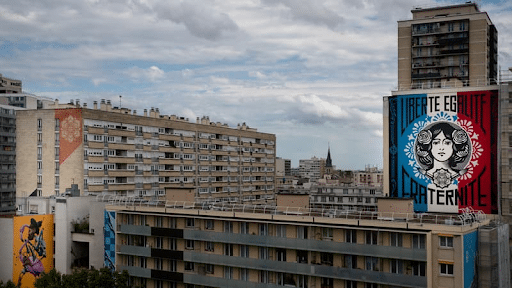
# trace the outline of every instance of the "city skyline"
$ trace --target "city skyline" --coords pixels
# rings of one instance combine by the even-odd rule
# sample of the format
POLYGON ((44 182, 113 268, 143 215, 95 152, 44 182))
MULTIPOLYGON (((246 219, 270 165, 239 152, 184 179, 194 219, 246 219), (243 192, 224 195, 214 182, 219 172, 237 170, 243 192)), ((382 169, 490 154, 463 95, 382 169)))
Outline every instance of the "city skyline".
MULTIPOLYGON (((329 142, 333 164, 340 169, 362 169, 367 165, 382 167, 382 97, 389 95, 397 86, 397 21, 413 18, 410 12, 415 6, 428 7, 465 1, 395 1, 391 2, 369 1, 262 1, 191 1, 183 2, 133 1, 126 2, 90 1, 71 3, 55 1, 5 3, 0 5, 0 25, 7 28, 0 31, 0 64, 2 76, 22 80, 24 92, 60 99, 61 104, 75 98, 87 103, 107 98, 117 107, 122 94, 122 106, 141 111, 156 106, 162 114, 177 114, 195 122, 196 117, 209 116, 211 121, 226 123, 231 127, 243 122, 261 132, 277 134, 276 156, 292 160, 292 166, 297 168, 299 159, 326 158, 329 142)), ((487 12, 499 31, 499 64, 503 71, 512 65, 512 4, 505 1, 479 1, 480 10, 487 12)))

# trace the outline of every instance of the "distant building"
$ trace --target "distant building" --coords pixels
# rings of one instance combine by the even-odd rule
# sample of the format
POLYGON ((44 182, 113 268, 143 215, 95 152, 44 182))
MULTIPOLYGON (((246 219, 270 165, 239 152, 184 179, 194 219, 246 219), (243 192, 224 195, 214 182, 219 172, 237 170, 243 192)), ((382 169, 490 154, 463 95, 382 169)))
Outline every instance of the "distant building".
POLYGON ((325 163, 325 159, 321 159, 314 156, 310 159, 299 160, 299 175, 301 178, 305 178, 310 180, 310 182, 314 182, 318 181, 321 177, 322 176, 321 171, 321 167, 326 164, 325 163))
POLYGON ((498 42, 498 33, 486 12, 480 11, 476 3, 467 2, 463 4, 427 8, 416 8, 411 11, 414 19, 398 21, 398 90, 422 89, 456 87, 495 85, 497 81, 498 42))
POLYGON ((382 187, 368 186, 363 186, 352 184, 332 184, 334 185, 325 184, 323 185, 312 185, 310 189, 310 202, 311 208, 320 208, 342 210, 373 211, 377 210, 377 198, 383 196, 382 187))
POLYGON ((281 189, 282 188, 291 186, 293 182, 293 178, 290 174, 290 170, 291 160, 287 159, 283 159, 277 156, 276 161, 276 186, 277 190, 281 189))
POLYGON ((4 75, 0 74, 0 94, 17 93, 22 93, 22 81, 20 80, 11 79, 3 76, 4 75))
POLYGON ((354 185, 359 186, 378 187, 382 189, 384 182, 383 171, 376 167, 367 166, 364 170, 357 170, 353 172, 354 185))

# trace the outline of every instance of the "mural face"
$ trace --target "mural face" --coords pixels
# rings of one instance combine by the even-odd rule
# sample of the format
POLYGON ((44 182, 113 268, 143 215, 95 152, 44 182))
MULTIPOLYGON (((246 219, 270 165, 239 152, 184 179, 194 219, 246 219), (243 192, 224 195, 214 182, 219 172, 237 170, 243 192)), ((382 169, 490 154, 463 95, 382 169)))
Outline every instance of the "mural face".
POLYGON ((32 215, 30 216, 19 216, 14 218, 14 222, 13 269, 13 281, 20 287, 33 287, 34 280, 44 272, 49 272, 53 267, 53 215, 32 215))
POLYGON ((394 197, 413 198, 415 202, 415 212, 439 212, 458 213, 459 209, 469 207, 489 213, 496 213, 497 205, 497 126, 498 101, 497 91, 473 91, 471 92, 456 92, 448 94, 426 94, 404 95, 389 97, 389 147, 390 195, 394 197))

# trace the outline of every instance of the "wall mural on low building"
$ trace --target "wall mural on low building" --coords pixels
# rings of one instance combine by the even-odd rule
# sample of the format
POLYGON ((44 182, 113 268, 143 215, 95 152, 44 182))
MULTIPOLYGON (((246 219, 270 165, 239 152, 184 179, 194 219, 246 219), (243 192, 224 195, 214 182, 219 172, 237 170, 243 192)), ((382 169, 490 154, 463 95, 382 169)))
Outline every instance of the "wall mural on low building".
POLYGON ((16 216, 13 220, 14 233, 13 246, 13 281, 19 287, 33 287, 34 281, 38 277, 44 272, 49 272, 53 267, 53 239, 54 235, 53 226, 53 215, 31 215, 29 216, 16 216))
POLYGON ((458 213, 460 209, 470 207, 488 214, 497 212, 497 177, 498 95, 497 91, 472 91, 468 92, 438 93, 402 95, 389 97, 389 147, 390 195, 394 197, 414 198, 416 212, 439 212, 458 213))

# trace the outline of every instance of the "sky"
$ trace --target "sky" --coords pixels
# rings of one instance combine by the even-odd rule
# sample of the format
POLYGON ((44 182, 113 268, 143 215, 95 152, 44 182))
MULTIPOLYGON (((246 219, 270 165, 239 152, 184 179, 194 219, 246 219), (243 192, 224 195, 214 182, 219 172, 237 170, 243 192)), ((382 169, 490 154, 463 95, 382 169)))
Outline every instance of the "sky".
MULTIPOLYGON (((461 1, 404 0, 189 0, 37 0, 0 0, 0 73, 6 77, 23 80, 23 92, 59 99, 63 103, 76 98, 91 105, 94 100, 108 99, 117 107, 122 94, 122 106, 142 112, 144 108, 158 107, 161 114, 183 116, 195 122, 196 117, 209 116, 211 121, 226 123, 232 128, 244 122, 257 131, 276 134, 277 156, 292 160, 292 167, 297 167, 300 159, 325 158, 329 146, 334 165, 339 169, 363 169, 368 165, 382 168, 383 154, 382 98, 397 89, 397 21, 412 19, 410 9, 465 2, 461 1)), ((499 64, 504 70, 512 66, 512 1, 483 1, 477 1, 481 11, 486 11, 499 31, 499 64)))

